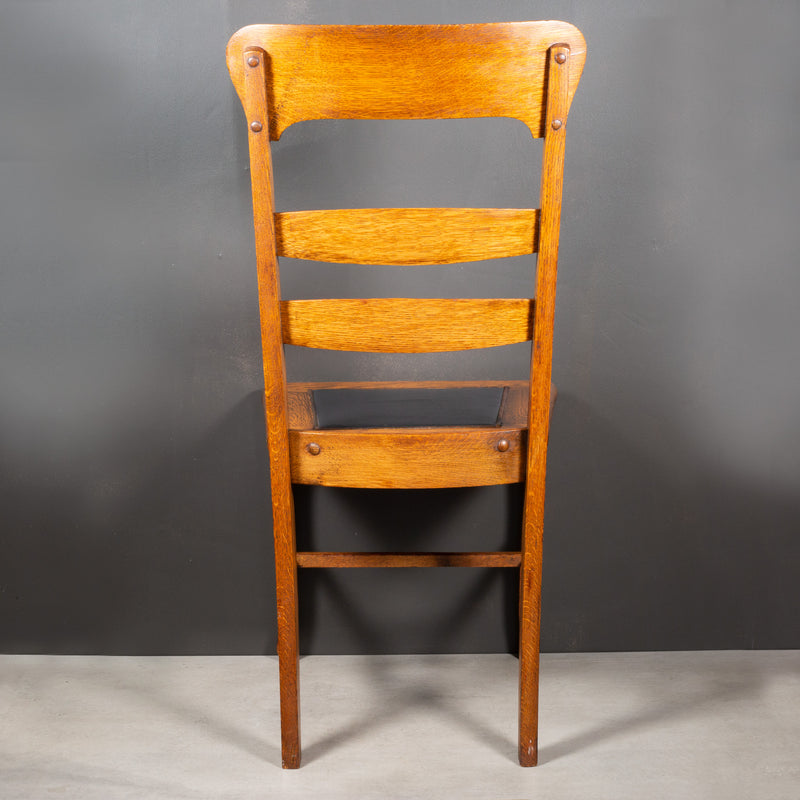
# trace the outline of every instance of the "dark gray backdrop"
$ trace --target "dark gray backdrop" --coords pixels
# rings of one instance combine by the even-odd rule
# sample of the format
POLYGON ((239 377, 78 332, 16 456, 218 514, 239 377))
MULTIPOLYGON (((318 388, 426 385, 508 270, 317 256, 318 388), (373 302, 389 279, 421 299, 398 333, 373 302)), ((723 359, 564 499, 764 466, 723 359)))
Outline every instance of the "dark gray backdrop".
MULTIPOLYGON (((9 652, 186 653, 273 653, 273 580, 267 471, 259 394, 262 385, 244 117, 224 67, 224 44, 237 27, 253 22, 428 23, 557 18, 577 23, 589 43, 588 63, 570 115, 554 367, 560 393, 551 434, 544 584, 543 649, 600 650, 800 647, 798 612, 800 565, 800 94, 800 4, 789 2, 533 2, 474 0, 131 2, 0 3, 0 648, 9 652)), ((535 205, 540 147, 520 122, 305 123, 290 129, 274 149, 279 209, 372 205, 535 205)), ((366 571, 303 574, 303 652, 500 651, 514 647, 515 585, 510 574, 478 570, 366 571)), ((298 489, 298 535, 304 547, 366 549, 509 547, 519 524, 517 487, 425 493, 298 489)), ((530 263, 510 261, 402 271, 286 262, 283 276, 286 295, 525 295, 532 283, 530 263)), ((525 372, 526 348, 510 347, 481 353, 405 358, 290 352, 290 377, 517 377, 525 372)))

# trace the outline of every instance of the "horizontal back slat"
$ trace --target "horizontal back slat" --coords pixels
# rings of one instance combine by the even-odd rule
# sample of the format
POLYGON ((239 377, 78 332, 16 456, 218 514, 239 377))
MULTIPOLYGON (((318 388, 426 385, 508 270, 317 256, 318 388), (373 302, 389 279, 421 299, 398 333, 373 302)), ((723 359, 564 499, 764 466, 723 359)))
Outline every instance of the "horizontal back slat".
POLYGON ((367 26, 251 25, 235 33, 228 45, 228 66, 235 86, 243 100, 244 51, 258 47, 268 54, 270 137, 277 140, 286 128, 300 120, 345 118, 366 119, 513 117, 526 122, 534 136, 541 136, 547 51, 555 43, 569 44, 571 56, 569 100, 573 96, 584 64, 586 48, 582 34, 572 24, 556 21, 434 26, 367 26))
POLYGON ((538 209, 408 208, 389 208, 385 209, 350 209, 283 212, 275 214, 276 249, 279 256, 339 263, 402 265, 455 263, 529 254, 537 250, 536 234, 538 229, 538 209))
POLYGON ((315 348, 367 352, 444 352, 498 346, 531 340, 534 303, 531 299, 424 299, 388 298, 384 299, 339 299, 282 301, 281 306, 283 339, 285 343, 315 348))

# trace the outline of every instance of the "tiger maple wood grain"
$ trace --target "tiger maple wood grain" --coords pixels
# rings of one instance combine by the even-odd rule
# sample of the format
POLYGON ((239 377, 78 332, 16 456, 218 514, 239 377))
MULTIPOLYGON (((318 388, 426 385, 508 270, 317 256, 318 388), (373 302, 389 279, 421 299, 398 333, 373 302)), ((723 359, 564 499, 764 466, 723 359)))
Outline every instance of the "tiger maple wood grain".
POLYGON ((376 26, 252 25, 239 30, 228 43, 227 58, 232 80, 241 97, 244 65, 241 55, 249 46, 263 49, 269 56, 270 139, 278 139, 286 128, 297 121, 313 119, 426 119, 484 117, 512 117, 522 120, 536 137, 541 136, 547 50, 555 43, 568 42, 574 57, 569 98, 574 94, 585 56, 585 41, 576 27, 561 21, 431 26, 376 26))
POLYGON ((282 212, 274 214, 278 256, 338 263, 402 265, 445 264, 523 255, 535 252, 538 209, 407 208, 381 208, 282 212))
POLYGON ((363 299, 288 300, 281 303, 283 340, 288 344, 327 349, 366 352, 398 352, 409 353, 454 351, 511 344, 531 340, 534 302, 528 299, 447 299, 372 298, 363 299))

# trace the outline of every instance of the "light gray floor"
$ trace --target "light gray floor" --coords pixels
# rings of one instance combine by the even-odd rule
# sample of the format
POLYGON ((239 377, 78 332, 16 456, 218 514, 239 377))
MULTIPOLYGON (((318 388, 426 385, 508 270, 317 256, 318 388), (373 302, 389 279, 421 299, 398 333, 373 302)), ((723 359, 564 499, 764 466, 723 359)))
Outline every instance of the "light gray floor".
POLYGON ((0 656, 0 798, 427 798, 570 798, 702 799, 797 800, 800 796, 800 652, 737 652, 544 655, 541 682, 540 767, 525 770, 516 765, 516 660, 509 656, 306 657, 301 662, 304 765, 299 771, 281 771, 277 709, 277 664, 274 658, 242 657, 144 658, 0 656))

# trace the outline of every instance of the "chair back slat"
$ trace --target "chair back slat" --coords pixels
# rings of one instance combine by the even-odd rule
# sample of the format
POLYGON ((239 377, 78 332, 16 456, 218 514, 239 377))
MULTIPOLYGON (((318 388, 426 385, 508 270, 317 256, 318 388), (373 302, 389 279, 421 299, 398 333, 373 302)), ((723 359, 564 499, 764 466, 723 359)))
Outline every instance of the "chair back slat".
POLYGON ((474 261, 529 254, 537 250, 538 209, 408 208, 298 211, 275 213, 276 248, 278 256, 338 263, 397 265, 427 265, 474 261))
POLYGON ((448 299, 373 298, 369 299, 330 299, 281 301, 283 339, 285 343, 315 348, 364 352, 418 353, 455 351, 504 345, 530 340, 532 333, 534 301, 529 299, 448 299))
POLYGON ((548 48, 560 41, 570 46, 571 59, 569 100, 575 92, 585 58, 585 40, 576 27, 561 21, 432 26, 369 26, 251 25, 240 30, 231 38, 227 53, 229 70, 238 92, 244 100, 243 53, 249 49, 261 49, 267 54, 269 83, 269 136, 275 140, 294 122, 313 119, 414 119, 489 117, 512 117, 522 120, 536 137, 543 136, 543 102, 548 48))

